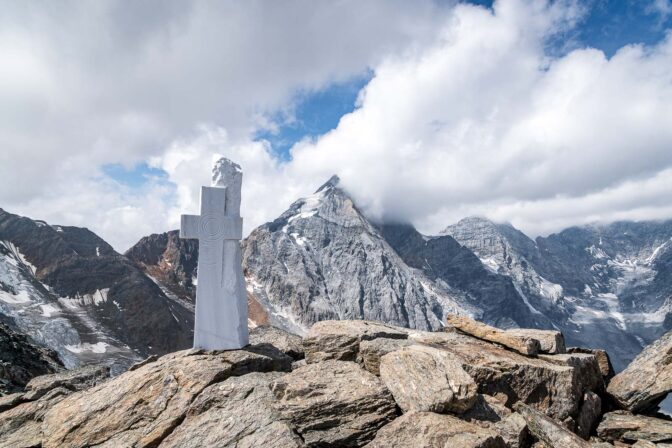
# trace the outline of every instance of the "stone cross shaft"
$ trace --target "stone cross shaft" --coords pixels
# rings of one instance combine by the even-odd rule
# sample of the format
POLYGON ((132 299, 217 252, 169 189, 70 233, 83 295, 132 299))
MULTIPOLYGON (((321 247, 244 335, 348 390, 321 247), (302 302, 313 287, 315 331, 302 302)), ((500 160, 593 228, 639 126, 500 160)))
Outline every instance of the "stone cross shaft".
POLYGON ((243 275, 240 242, 242 238, 242 219, 240 215, 242 172, 239 166, 227 159, 220 159, 213 169, 212 187, 201 187, 201 206, 200 215, 182 215, 181 220, 180 237, 199 239, 199 254, 197 276, 196 311, 194 337, 194 347, 210 350, 238 349, 247 345, 249 340, 247 322, 247 300, 245 282, 243 275))

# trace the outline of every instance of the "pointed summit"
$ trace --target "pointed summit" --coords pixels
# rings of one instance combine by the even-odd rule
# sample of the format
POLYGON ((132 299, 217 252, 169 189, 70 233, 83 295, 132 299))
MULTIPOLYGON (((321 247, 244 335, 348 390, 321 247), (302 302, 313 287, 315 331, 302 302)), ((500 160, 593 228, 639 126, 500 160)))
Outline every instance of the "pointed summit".
POLYGON ((324 190, 325 190, 338 187, 340 183, 340 177, 334 173, 328 181, 318 188, 315 193, 318 193, 324 190))

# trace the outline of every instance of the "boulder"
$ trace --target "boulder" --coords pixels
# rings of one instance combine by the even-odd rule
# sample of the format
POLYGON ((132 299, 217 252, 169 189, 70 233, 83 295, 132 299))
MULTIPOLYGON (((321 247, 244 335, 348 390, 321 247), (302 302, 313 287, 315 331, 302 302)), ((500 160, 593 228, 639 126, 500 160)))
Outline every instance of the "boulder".
POLYGON ((270 448, 288 448, 305 446, 302 441, 287 422, 281 420, 280 413, 274 408, 275 398, 268 385, 283 374, 276 372, 271 373, 252 373, 239 377, 232 377, 222 382, 207 387, 188 408, 185 419, 161 444, 161 448, 195 448, 211 446, 237 448, 265 447, 270 448))
POLYGON ((383 338, 394 339, 407 339, 408 331, 402 328, 371 321, 359 320, 340 321, 329 320, 318 322, 313 325, 303 340, 303 346, 307 363, 313 363, 325 360, 332 360, 355 361, 359 352, 359 345, 361 341, 383 338))
POLYGON ((584 394, 584 395, 579 414, 576 420, 576 434, 585 439, 589 439, 590 435, 597 424, 601 416, 602 408, 601 400, 599 396, 593 392, 589 391, 584 394))
POLYGON ((641 411, 658 404, 672 388, 672 330, 648 346, 629 364, 627 368, 612 378, 608 386, 607 391, 615 400, 622 407, 633 412, 641 411))
POLYGON ((525 355, 535 355, 541 351, 541 343, 536 339, 532 337, 524 335, 519 335, 495 328, 483 323, 478 322, 466 316, 452 315, 448 314, 446 318, 447 325, 455 328, 461 332, 479 339, 491 342, 496 343, 525 355))
POLYGON ((517 403, 513 408, 524 417, 527 423, 527 426, 531 434, 545 444, 550 448, 590 448, 590 443, 582 439, 562 426, 562 425, 535 409, 522 403, 517 403))
POLYGON ((529 329, 507 329, 506 333, 522 338, 529 338, 538 340, 540 344, 540 353, 553 354, 562 354, 567 352, 563 334, 559 331, 551 330, 529 329))
POLYGON ((352 362, 328 360, 317 364, 313 363, 299 368, 275 380, 270 387, 277 400, 276 406, 283 418, 295 427, 307 446, 361 446, 373 438, 378 429, 396 417, 396 408, 394 400, 379 378, 352 362))
POLYGON ((604 381, 607 382, 615 375, 615 372, 607 351, 599 349, 594 349, 575 347, 571 347, 567 349, 567 353, 584 353, 591 354, 595 356, 598 362, 599 367, 603 377, 604 381))
POLYGON ((464 370, 459 359, 449 352, 439 349, 425 346, 413 345, 385 355, 380 359, 380 378, 391 392, 395 400, 403 412, 418 411, 427 411, 441 413, 449 412, 462 413, 470 409, 476 401, 478 387, 472 378, 464 370))
POLYGON ((480 393, 496 396, 502 394, 507 397, 507 406, 511 407, 516 401, 521 401, 534 407, 561 421, 570 416, 576 416, 584 393, 590 389, 593 379, 587 379, 578 374, 575 368, 557 360, 551 362, 545 359, 524 356, 517 353, 463 334, 455 333, 441 333, 411 332, 408 337, 412 341, 451 352, 461 360, 463 369, 473 378, 478 385, 480 393))
POLYGON ((631 446, 634 448, 656 448, 660 446, 652 442, 644 440, 639 440, 631 446))
POLYGON ((413 342, 406 339, 397 339, 380 338, 376 339, 362 341, 359 345, 359 354, 356 360, 367 370, 376 375, 380 375, 380 358, 388 353, 395 351, 402 348, 413 344, 413 342))
POLYGON ((644 440, 657 443, 672 441, 672 421, 638 415, 634 415, 626 411, 616 411, 605 414, 597 429, 597 434, 601 439, 612 442, 622 442, 630 444, 638 440, 644 440))
POLYGON ((220 352, 186 351, 166 355, 154 362, 119 376, 85 391, 73 393, 51 408, 44 417, 42 446, 46 448, 63 446, 81 447, 101 444, 105 446, 153 446, 159 444, 183 419, 190 404, 207 386, 230 377, 257 371, 290 370, 291 359, 275 349, 270 350, 266 347, 252 347, 248 349, 220 352))
POLYGON ((459 419, 449 415, 442 415, 430 412, 410 412, 398 418, 381 429, 367 448, 388 448, 393 447, 416 448, 444 448, 448 447, 473 448, 505 448, 506 444, 500 435, 494 431, 459 419))
POLYGON ((249 337, 249 341, 251 345, 270 344, 295 360, 303 359, 304 355, 301 337, 270 325, 256 327, 250 330, 249 337))
POLYGON ((539 358, 558 365, 568 366, 573 368, 578 381, 582 383, 585 390, 591 390, 603 392, 605 388, 604 382, 597 358, 592 354, 580 353, 552 355, 540 354, 539 358))

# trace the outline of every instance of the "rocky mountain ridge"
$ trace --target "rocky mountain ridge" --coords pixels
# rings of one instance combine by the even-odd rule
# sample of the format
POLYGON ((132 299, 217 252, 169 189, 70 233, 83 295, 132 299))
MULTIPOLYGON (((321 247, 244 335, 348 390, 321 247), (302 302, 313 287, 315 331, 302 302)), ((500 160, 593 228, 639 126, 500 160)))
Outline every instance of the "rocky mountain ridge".
POLYGON ((194 447, 377 447, 548 448, 576 448, 626 446, 663 446, 672 439, 672 423, 655 414, 656 403, 672 389, 667 353, 671 348, 672 332, 651 346, 625 372, 610 379, 599 358, 604 352, 566 352, 558 331, 530 330, 499 330, 461 316, 450 316, 442 332, 412 330, 371 321, 320 321, 302 338, 269 326, 252 329, 251 345, 239 350, 212 352, 190 350, 147 359, 115 378, 106 379, 106 372, 89 368, 34 378, 22 392, 0 398, 0 447, 113 446, 194 447), (645 385, 637 382, 651 369, 659 370, 658 379, 645 385))
POLYGON ((0 209, 0 312, 11 324, 15 330, 27 335, 36 342, 57 352, 66 367, 70 368, 85 364, 112 364, 114 371, 122 371, 143 356, 165 353, 190 346, 193 327, 193 316, 188 309, 162 292, 161 288, 125 257, 117 253, 99 237, 86 229, 63 226, 53 226, 14 215, 0 209))

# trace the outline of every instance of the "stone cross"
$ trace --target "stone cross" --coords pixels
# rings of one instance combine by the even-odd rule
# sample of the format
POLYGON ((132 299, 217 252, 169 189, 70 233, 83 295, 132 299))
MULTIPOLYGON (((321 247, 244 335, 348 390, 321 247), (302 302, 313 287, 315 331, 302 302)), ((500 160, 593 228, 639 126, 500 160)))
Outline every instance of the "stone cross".
POLYGON ((200 202, 201 206, 200 215, 182 215, 181 219, 180 238, 197 238, 199 242, 199 257, 198 261, 194 347, 209 350, 238 349, 247 345, 249 338, 247 322, 247 299, 245 281, 243 275, 240 242, 242 238, 242 219, 240 215, 242 172, 240 166, 227 159, 223 158, 217 161, 213 169, 212 187, 202 187, 200 202))

